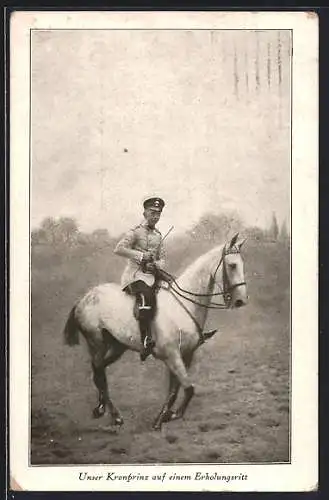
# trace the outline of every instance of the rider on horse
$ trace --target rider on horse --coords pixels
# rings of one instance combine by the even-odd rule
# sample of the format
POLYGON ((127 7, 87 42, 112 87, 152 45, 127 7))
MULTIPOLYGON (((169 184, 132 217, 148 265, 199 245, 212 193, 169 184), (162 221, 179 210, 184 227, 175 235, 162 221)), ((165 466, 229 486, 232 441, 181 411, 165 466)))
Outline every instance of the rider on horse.
POLYGON ((143 204, 144 208, 143 216, 145 220, 139 225, 128 231, 118 243, 114 250, 116 254, 128 258, 128 263, 123 273, 121 280, 122 289, 129 294, 135 295, 136 299, 134 310, 134 314, 139 323, 142 346, 140 356, 143 362, 151 352, 154 345, 151 335, 151 322, 154 317, 156 308, 156 295, 159 284, 159 279, 156 272, 165 266, 165 257, 161 233, 155 226, 159 220, 165 203, 161 198, 153 197, 145 200, 143 204))

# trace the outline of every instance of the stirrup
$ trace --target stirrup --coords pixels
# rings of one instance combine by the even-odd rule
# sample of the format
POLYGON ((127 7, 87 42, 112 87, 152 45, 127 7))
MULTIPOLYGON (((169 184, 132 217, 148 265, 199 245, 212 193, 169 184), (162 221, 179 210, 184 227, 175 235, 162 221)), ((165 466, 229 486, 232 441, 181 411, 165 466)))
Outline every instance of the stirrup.
POLYGON ((153 345, 147 344, 146 340, 145 338, 144 343, 142 349, 140 352, 140 357, 141 361, 145 361, 146 359, 152 352, 153 345))
POLYGON ((144 340, 143 345, 144 349, 152 349, 155 345, 155 341, 151 338, 147 336, 146 336, 144 340))

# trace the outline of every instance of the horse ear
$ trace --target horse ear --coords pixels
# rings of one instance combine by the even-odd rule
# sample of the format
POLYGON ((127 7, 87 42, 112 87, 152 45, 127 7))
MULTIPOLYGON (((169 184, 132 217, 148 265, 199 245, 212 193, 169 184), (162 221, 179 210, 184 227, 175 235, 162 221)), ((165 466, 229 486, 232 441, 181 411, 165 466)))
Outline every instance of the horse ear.
POLYGON ((229 248, 231 248, 236 244, 239 234, 240 233, 235 233, 237 234, 233 236, 230 243, 229 248))
POLYGON ((246 242, 247 238, 246 238, 239 240, 237 243, 238 248, 241 249, 242 245, 246 242))

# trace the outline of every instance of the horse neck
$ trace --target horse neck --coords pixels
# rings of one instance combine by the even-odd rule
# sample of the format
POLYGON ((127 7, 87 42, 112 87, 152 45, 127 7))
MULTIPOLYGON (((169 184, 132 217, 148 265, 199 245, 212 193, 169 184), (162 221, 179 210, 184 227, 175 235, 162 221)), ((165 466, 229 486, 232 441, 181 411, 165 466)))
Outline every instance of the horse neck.
MULTIPOLYGON (((201 257, 187 268, 185 272, 178 278, 177 282, 181 288, 196 294, 206 294, 203 297, 184 294, 184 295, 198 303, 198 304, 182 299, 185 305, 198 322, 202 329, 206 321, 208 311, 207 307, 211 301, 211 295, 214 291, 214 285, 215 283, 212 275, 214 272, 220 260, 222 254, 223 246, 214 249, 201 257)), ((222 266, 219 267, 216 273, 216 282, 222 280, 222 266)))

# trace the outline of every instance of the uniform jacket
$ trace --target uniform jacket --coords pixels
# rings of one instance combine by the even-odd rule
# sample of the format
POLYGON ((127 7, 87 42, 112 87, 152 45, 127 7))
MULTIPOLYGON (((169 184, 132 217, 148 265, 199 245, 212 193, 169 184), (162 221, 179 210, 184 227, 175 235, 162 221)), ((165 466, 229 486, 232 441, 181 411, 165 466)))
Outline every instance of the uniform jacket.
POLYGON ((128 262, 122 274, 121 282, 122 290, 131 283, 140 280, 144 281, 147 285, 152 286, 155 282, 155 278, 152 272, 144 272, 141 265, 142 261, 143 253, 150 250, 154 256, 154 261, 158 268, 163 268, 165 264, 165 254, 162 242, 162 236, 160 232, 157 228, 151 229, 148 226, 146 221, 128 231, 117 244, 113 252, 119 255, 128 258, 128 262))

